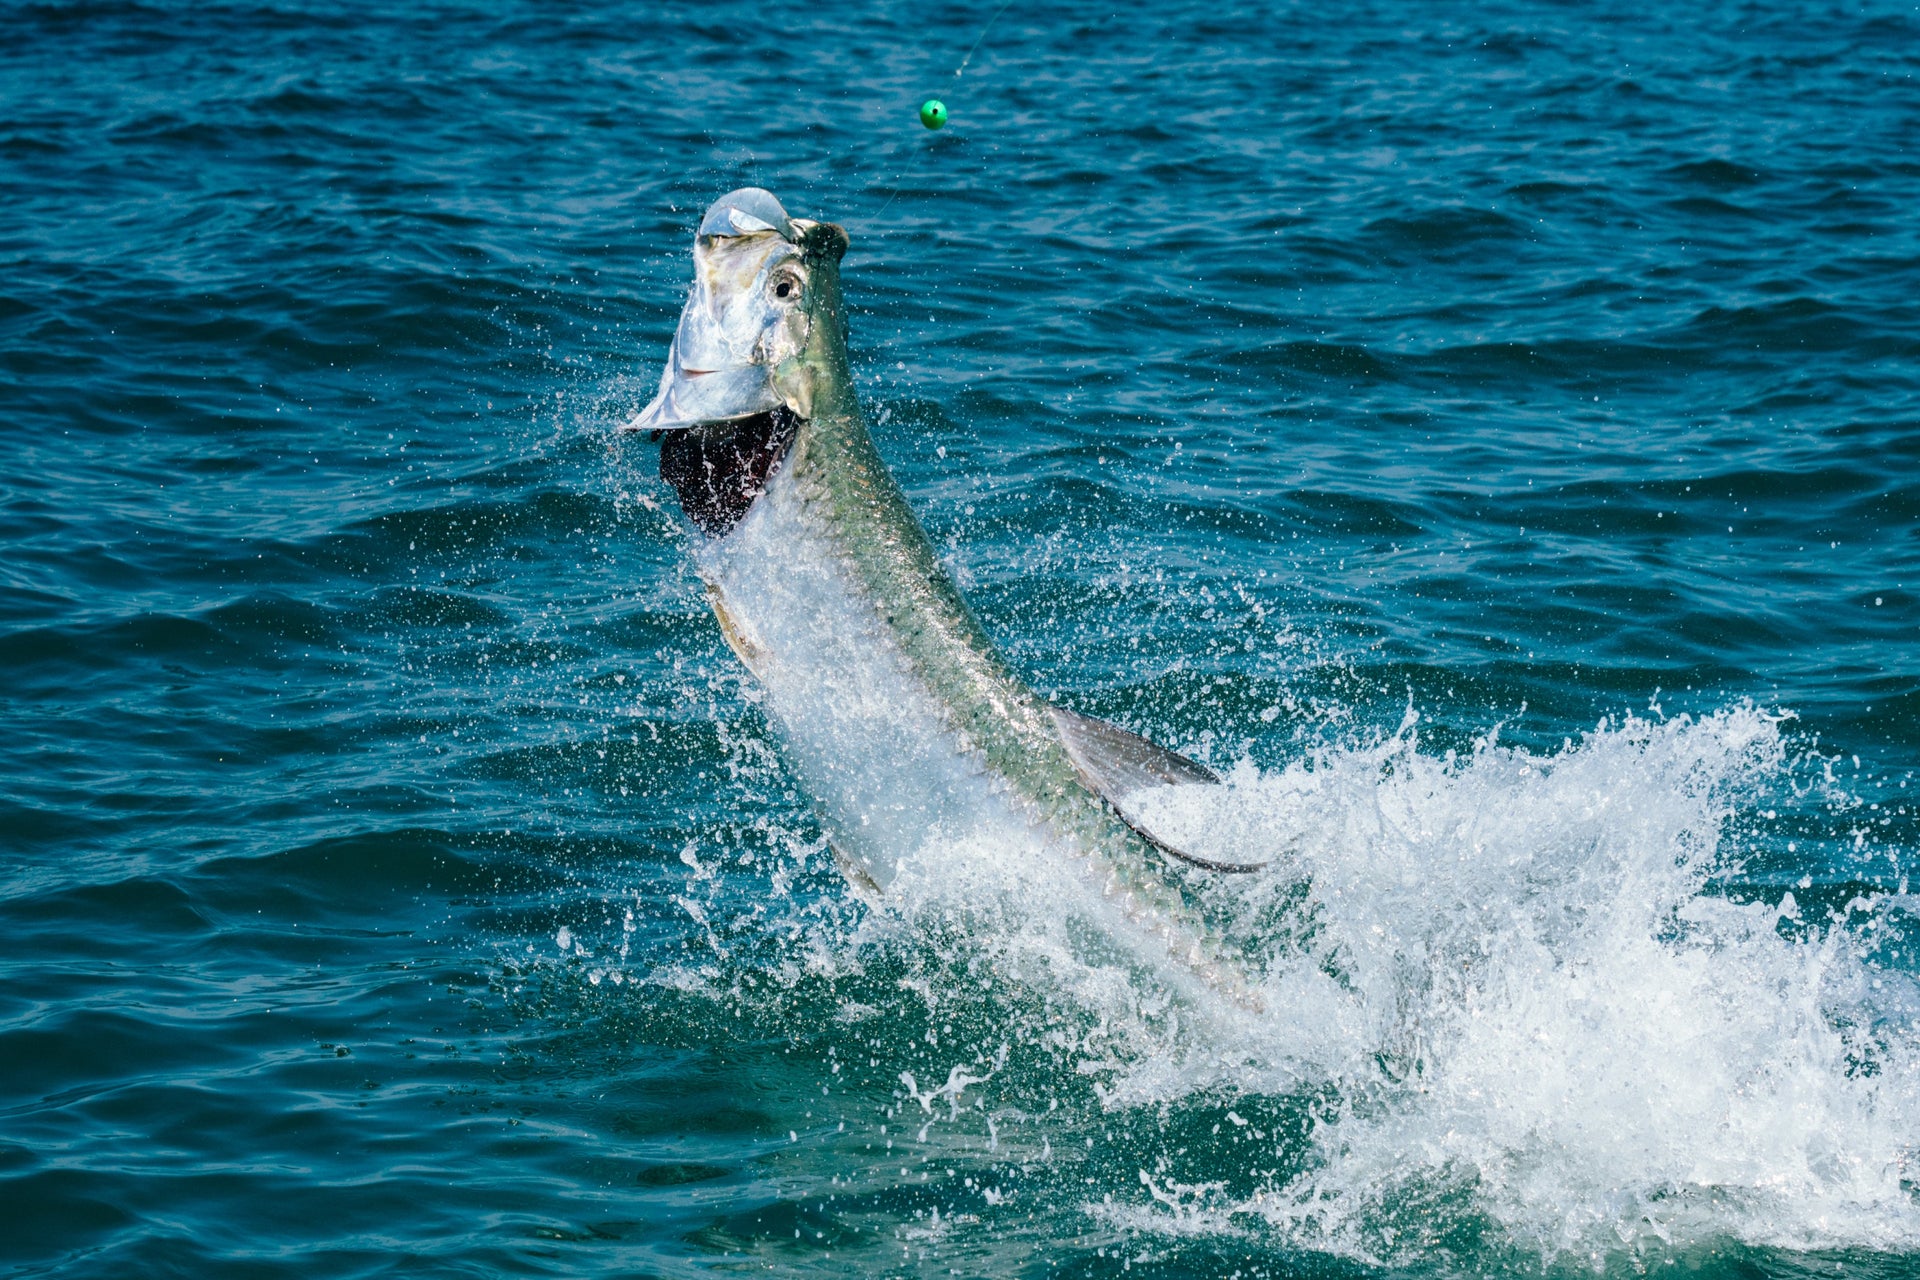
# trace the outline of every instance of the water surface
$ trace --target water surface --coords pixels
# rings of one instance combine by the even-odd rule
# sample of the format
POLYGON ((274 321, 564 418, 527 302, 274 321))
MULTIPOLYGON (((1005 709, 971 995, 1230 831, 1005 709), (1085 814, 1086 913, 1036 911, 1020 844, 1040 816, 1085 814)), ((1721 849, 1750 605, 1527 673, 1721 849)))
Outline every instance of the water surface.
POLYGON ((1920 744, 1920 18, 1895 4, 1564 7, 1503 1, 1454 15, 1425 6, 1009 6, 957 82, 950 74, 997 6, 12 4, 0 9, 0 760, 0 1264, 23 1276, 938 1274, 1021 1276, 1909 1275, 1920 1262, 1920 927, 1908 889, 1920 744), (615 430, 649 396, 686 287, 691 230, 709 199, 747 182, 848 227, 854 354, 880 445, 985 623, 1039 689, 1209 759, 1231 786, 1166 804, 1197 839, 1280 857, 1271 875, 1207 892, 1275 995, 1264 1019, 1207 1009, 1079 934, 991 850, 946 850, 880 912, 847 894, 693 577, 650 444, 615 430), (937 92, 953 124, 929 134, 913 111, 937 92))

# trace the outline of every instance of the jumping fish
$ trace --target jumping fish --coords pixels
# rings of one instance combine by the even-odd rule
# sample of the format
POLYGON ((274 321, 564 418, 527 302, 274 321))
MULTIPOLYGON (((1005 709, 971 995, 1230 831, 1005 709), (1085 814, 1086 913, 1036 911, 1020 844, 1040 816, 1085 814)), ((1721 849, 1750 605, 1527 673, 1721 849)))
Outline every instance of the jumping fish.
POLYGON ((814 801, 839 866, 859 891, 883 893, 906 856, 932 842, 1011 832, 1080 868, 1150 951, 1161 948, 1223 995, 1251 1008, 1259 1003, 1244 971, 1165 872, 1168 857, 1220 872, 1259 869, 1194 857, 1155 835, 1126 808, 1127 797, 1149 786, 1218 784, 1208 768, 1115 725, 1054 706, 1031 690, 988 638, 959 593, 871 440, 851 375, 839 265, 850 239, 839 225, 789 216, 770 191, 748 187, 723 196, 705 212, 694 245, 695 275, 655 397, 627 426, 661 440, 660 470, 694 528, 693 552, 725 640, 756 679, 790 765, 814 801))

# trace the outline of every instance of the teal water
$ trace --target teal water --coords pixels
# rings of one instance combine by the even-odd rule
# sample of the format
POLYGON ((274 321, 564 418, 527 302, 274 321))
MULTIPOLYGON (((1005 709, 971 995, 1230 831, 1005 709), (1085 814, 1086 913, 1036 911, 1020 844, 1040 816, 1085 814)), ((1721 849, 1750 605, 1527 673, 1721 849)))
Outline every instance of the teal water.
POLYGON ((1477 9, 1009 6, 958 83, 949 74, 997 7, 4 4, 0 22, 0 1270, 32 1276, 408 1275, 1419 1276, 1511 1275, 1908 1276, 1920 1267, 1920 924, 1908 889, 1920 744, 1920 16, 1894 4, 1568 8, 1506 1, 1477 9), (1208 892, 1275 994, 1265 1017, 1189 1008, 1159 976, 1060 931, 1058 906, 954 861, 877 910, 847 893, 694 578, 653 445, 616 430, 650 395, 688 282, 691 230, 709 199, 747 182, 848 227, 854 353, 879 444, 989 630, 1039 689, 1207 758, 1230 786, 1166 814, 1200 840, 1278 857, 1270 874, 1208 892), (953 113, 938 135, 914 122, 933 92, 953 113))

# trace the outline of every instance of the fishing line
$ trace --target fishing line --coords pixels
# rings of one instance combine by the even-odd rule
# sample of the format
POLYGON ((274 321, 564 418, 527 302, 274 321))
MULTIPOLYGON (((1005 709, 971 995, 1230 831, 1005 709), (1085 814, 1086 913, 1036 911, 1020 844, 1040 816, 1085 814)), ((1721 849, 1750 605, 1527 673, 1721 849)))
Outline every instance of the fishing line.
MULTIPOLYGON (((998 19, 1011 4, 1013 0, 1005 0, 990 18, 953 73, 953 77, 956 81, 961 77, 972 57, 998 19)), ((945 109, 938 99, 931 99, 922 109, 922 120, 926 123, 926 105, 940 107, 939 118, 944 125, 945 117, 945 109)), ((931 129, 940 125, 929 125, 931 129)))
MULTIPOLYGON (((1003 0, 980 31, 952 73, 952 80, 957 82, 963 75, 971 60, 999 18, 1012 5, 1012 0, 1003 0)), ((936 131, 944 127, 950 117, 946 104, 938 96, 928 98, 919 108, 919 120, 927 130, 936 131)), ((871 217, 876 223, 899 195, 913 167, 912 161, 903 168, 890 196, 871 217)), ((898 142, 893 149, 897 154, 898 142)), ((919 152, 913 159, 918 160, 919 152)))

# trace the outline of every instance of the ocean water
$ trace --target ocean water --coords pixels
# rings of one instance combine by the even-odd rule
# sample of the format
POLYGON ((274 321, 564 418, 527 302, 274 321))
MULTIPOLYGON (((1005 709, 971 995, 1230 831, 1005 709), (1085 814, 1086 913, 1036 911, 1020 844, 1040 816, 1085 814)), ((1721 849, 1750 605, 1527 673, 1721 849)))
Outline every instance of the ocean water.
POLYGON ((1920 822, 1920 11, 1902 5, 1042 5, 994 6, 139 4, 0 4, 0 1272, 26 1276, 848 1275, 1025 1277, 1906 1276, 1920 1272, 1920 822), (650 395, 688 282, 691 232, 708 200, 746 182, 848 228, 854 355, 879 444, 988 629, 1040 690, 1208 759, 1229 785, 1141 801, 1199 847, 1273 859, 1267 873, 1195 888, 1261 977, 1268 1013, 1218 1008, 1067 923, 1057 876, 991 847, 929 852, 875 905, 850 894, 705 603, 650 442, 616 430, 650 395), (913 112, 937 92, 953 123, 931 134, 913 112))

